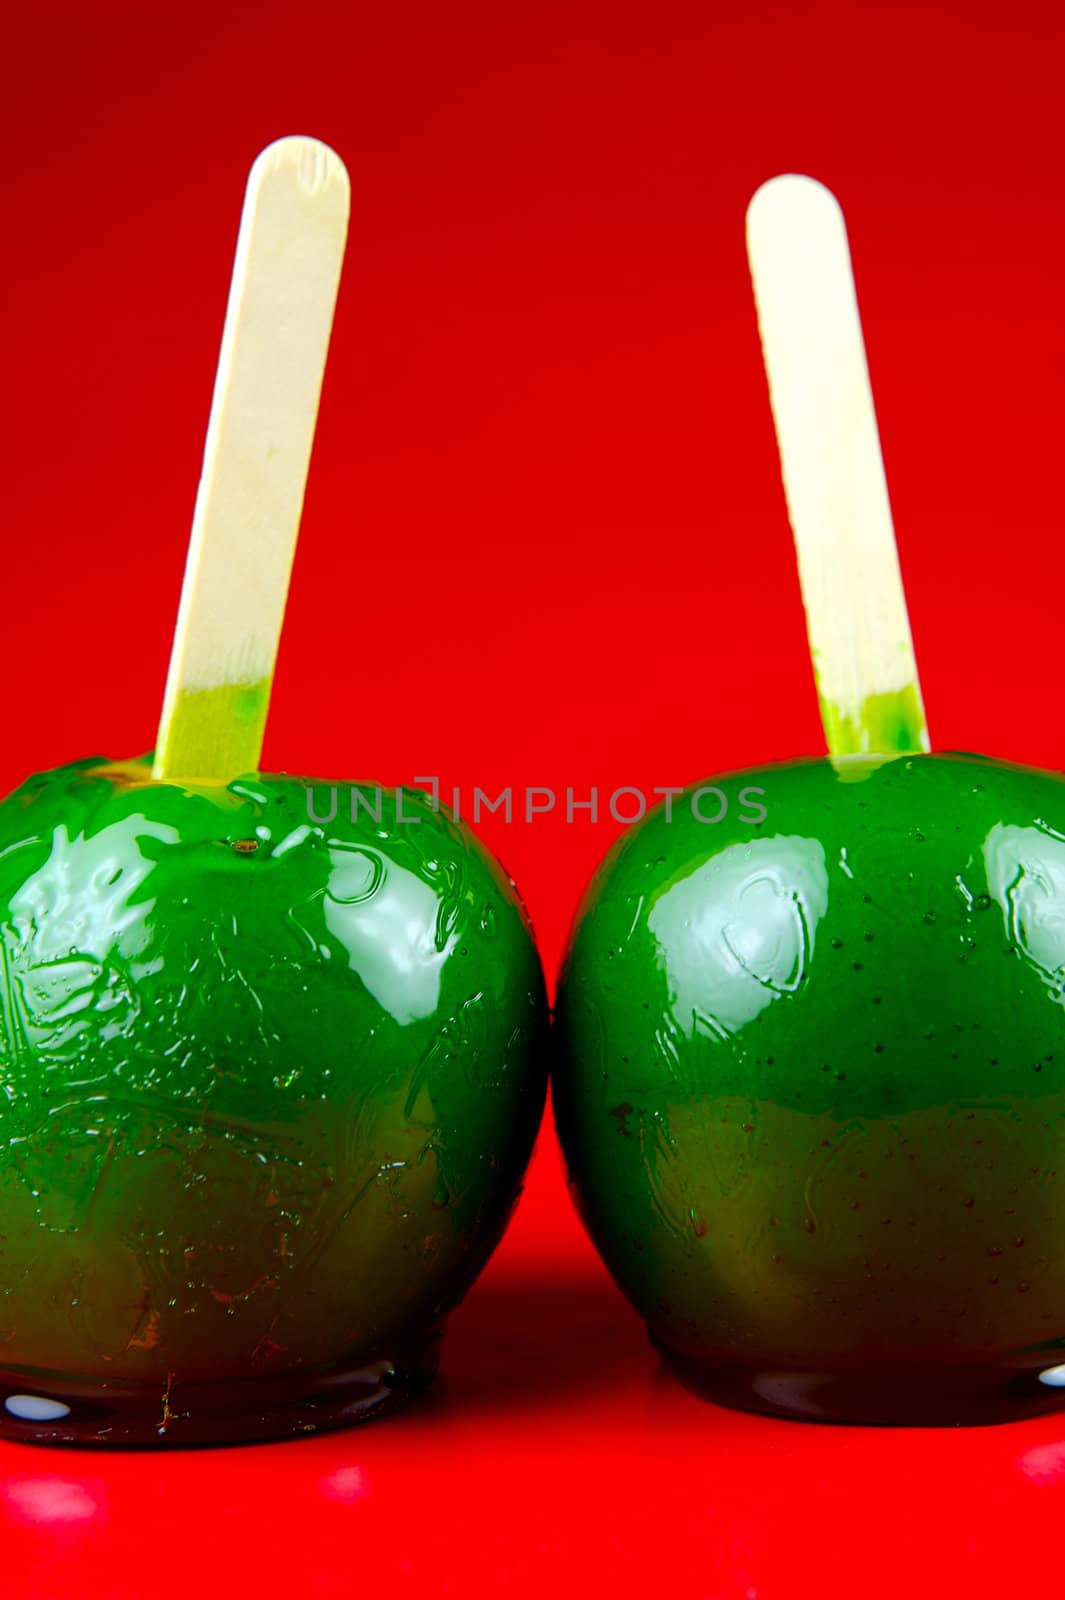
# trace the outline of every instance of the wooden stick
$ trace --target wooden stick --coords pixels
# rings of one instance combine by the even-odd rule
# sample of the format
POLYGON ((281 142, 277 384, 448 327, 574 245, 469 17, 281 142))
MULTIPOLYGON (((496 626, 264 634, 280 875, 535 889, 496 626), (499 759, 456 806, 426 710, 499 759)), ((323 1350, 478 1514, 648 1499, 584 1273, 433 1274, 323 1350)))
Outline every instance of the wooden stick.
POLYGON ((844 218, 831 191, 806 176, 787 175, 774 178, 756 192, 747 213, 747 245, 788 508, 794 538, 825 736, 831 756, 928 750, 929 742, 898 558, 844 218))
POLYGON ((347 172, 336 153, 313 138, 289 137, 268 146, 253 164, 247 185, 185 575, 153 768, 156 780, 223 783, 258 767, 347 233, 350 193, 347 172))

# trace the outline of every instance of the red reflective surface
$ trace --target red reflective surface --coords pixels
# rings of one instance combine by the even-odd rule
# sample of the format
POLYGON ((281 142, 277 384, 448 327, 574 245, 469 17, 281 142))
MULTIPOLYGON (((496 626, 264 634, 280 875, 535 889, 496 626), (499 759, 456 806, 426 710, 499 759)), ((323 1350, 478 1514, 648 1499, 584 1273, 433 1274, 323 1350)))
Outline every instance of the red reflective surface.
MULTIPOLYGON (((1061 13, 1051 4, 918 5, 811 0, 777 8, 555 0, 524 6, 394 0, 318 4, 48 0, 6 18, 3 70, 11 153, 0 174, 6 243, 4 532, 0 584, 4 727, 0 785, 92 751, 124 756, 150 747, 161 701, 244 179, 256 150, 280 133, 310 131, 337 145, 353 174, 352 232, 263 764, 311 774, 484 787, 600 789, 661 786, 822 749, 743 247, 743 210, 755 186, 777 170, 809 170, 837 189, 847 211, 925 699, 935 743, 1060 768, 1062 324, 1061 13)), ((667 1593, 681 1600, 1058 1594, 1065 1418, 964 1431, 833 1429, 748 1417, 696 1401, 665 1375, 571 1216, 548 1126, 513 1230, 454 1321, 444 1354, 445 1392, 431 1409, 330 1438, 243 1449, 118 1455, 0 1446, 3 1585, 13 1595, 121 1600, 221 1593, 288 1595, 667 1593)), ((619 826, 560 809, 526 825, 489 817, 480 830, 522 885, 551 972, 582 887, 619 826)))

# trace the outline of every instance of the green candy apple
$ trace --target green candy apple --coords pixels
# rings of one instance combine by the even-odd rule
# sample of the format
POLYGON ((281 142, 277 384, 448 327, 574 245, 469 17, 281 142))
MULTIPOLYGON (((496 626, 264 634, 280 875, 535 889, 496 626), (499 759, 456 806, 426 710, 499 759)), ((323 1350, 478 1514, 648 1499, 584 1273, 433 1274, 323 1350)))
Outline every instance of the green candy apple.
POLYGON ((960 753, 797 762, 715 780, 730 802, 718 823, 701 822, 723 808, 688 792, 625 834, 589 888, 572 933, 559 988, 561 1051, 552 1093, 572 1187, 591 1235, 667 1361, 699 1392, 742 1407, 807 1417, 886 1422, 965 1422, 1013 1418, 1060 1404, 1065 1373, 1065 805, 1063 776, 960 753))
POLYGON ((539 959, 515 887, 473 836, 416 792, 339 787, 328 822, 327 788, 305 779, 260 775, 203 787, 152 781, 148 764, 92 760, 32 778, 0 804, 0 1431, 21 1438, 113 1442, 257 1438, 339 1425, 383 1409, 424 1386, 433 1373, 443 1320, 489 1257, 515 1201, 543 1107, 545 998, 539 959))

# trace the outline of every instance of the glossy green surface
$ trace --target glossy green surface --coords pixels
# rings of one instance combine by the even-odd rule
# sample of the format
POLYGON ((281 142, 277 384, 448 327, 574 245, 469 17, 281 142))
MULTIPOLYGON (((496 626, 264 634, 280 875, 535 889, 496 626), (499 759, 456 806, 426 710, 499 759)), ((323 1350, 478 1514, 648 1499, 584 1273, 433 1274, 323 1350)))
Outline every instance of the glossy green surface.
MULTIPOLYGON (((360 1368, 431 1348, 440 1320, 472 1281, 500 1236, 518 1189, 543 1106, 545 1000, 539 960, 514 887, 472 836, 408 789, 397 820, 394 791, 381 790, 381 823, 361 806, 350 820, 350 785, 338 786, 335 820, 309 822, 306 779, 254 776, 200 792, 147 781, 147 765, 83 763, 32 779, 0 805, 0 1369, 48 1393, 47 1375, 152 1394, 152 1412, 180 1418, 183 1386, 360 1368)), ((314 812, 328 815, 330 787, 313 781, 314 812)))
POLYGON ((695 821, 684 796, 625 835, 590 887, 573 932, 558 1001, 564 1048, 553 1089, 558 1125, 578 1202, 604 1258, 666 1352, 698 1386, 748 1406, 879 1420, 965 1420, 1045 1407, 1062 1394, 1040 1386, 1037 1373, 1062 1359, 1065 1311, 1065 782, 1060 776, 956 754, 853 763, 841 777, 828 761, 796 763, 714 780, 731 797, 727 818, 713 827, 695 821), (744 822, 736 797, 748 785, 763 789, 764 822, 744 822))

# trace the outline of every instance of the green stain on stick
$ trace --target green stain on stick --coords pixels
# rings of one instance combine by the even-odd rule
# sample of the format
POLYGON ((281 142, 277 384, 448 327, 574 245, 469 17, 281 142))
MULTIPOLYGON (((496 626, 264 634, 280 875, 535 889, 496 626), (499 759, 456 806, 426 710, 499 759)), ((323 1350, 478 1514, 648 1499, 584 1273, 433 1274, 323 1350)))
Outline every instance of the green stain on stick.
POLYGON ((927 751, 928 743, 924 712, 917 684, 911 683, 901 690, 872 694, 864 699, 856 717, 819 694, 819 706, 829 752, 834 757, 863 754, 892 755, 927 751))
POLYGON ((273 680, 266 678, 251 684, 225 684, 206 689, 182 690, 169 720, 165 744, 157 754, 156 777, 225 783, 240 774, 258 770, 273 680))

